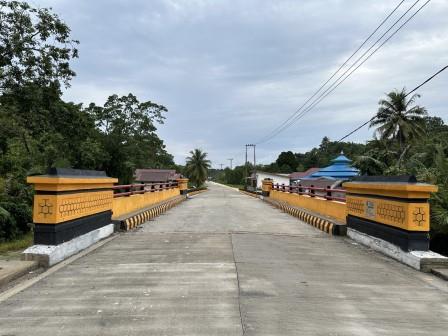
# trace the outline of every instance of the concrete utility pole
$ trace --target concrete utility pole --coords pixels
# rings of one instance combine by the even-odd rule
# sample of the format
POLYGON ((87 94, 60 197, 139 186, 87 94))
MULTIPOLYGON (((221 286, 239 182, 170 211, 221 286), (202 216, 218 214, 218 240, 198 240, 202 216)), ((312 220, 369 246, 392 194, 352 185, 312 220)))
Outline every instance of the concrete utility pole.
POLYGON ((230 161, 230 169, 232 169, 232 166, 233 158, 229 158, 228 160, 230 161))
POLYGON ((254 170, 256 170, 256 145, 254 144, 247 144, 246 147, 246 163, 247 161, 247 147, 253 147, 253 160, 254 170))
POLYGON ((247 166, 247 148, 249 147, 253 147, 253 171, 255 179, 256 177, 256 145, 254 144, 246 144, 246 168, 247 166))
POLYGON ((222 164, 218 164, 220 165, 220 170, 223 170, 223 165, 225 164, 220 163, 222 164))

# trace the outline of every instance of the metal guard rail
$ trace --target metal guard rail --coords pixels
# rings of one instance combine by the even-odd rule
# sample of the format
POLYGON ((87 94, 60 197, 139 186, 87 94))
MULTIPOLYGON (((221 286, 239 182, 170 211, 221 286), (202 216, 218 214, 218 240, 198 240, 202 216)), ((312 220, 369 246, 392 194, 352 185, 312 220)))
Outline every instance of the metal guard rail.
POLYGON ((317 187, 311 187, 298 185, 294 186, 282 184, 281 185, 277 183, 273 185, 273 190, 279 191, 283 192, 296 193, 300 195, 306 195, 312 197, 321 197, 328 200, 340 201, 341 202, 346 202, 345 194, 346 196, 346 190, 342 189, 337 189, 317 187), (333 196, 332 193, 339 193, 344 195, 344 197, 333 196), (321 194, 316 194, 316 191, 323 193, 321 194))
POLYGON ((128 196, 138 194, 142 194, 150 192, 154 192, 171 189, 178 187, 178 181, 170 181, 168 182, 151 183, 139 184, 117 185, 112 187, 114 191, 114 198, 128 196), (119 192, 123 190, 127 190, 128 191, 119 192))

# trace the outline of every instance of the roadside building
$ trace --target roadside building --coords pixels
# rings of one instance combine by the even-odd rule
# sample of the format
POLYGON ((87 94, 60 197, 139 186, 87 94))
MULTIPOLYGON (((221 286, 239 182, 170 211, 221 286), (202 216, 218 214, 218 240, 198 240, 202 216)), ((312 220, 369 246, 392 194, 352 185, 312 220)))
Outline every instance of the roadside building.
POLYGON ((317 167, 313 167, 303 172, 294 172, 289 175, 290 181, 290 185, 299 183, 301 179, 305 178, 319 171, 321 169, 317 167))
POLYGON ((256 181, 256 185, 257 189, 261 189, 262 185, 262 181, 265 179, 271 179, 275 185, 276 183, 281 184, 289 185, 290 181, 289 178, 289 174, 274 173, 259 171, 258 172, 257 170, 255 178, 253 173, 250 179, 250 180, 254 181, 250 184, 253 187, 256 181))
POLYGON ((181 174, 177 173, 175 170, 171 169, 136 169, 134 174, 134 178, 135 182, 140 183, 147 183, 166 182, 174 180, 181 178, 181 174))
MULTIPOLYGON (((332 164, 324 168, 322 168, 308 176, 304 177, 296 184, 300 186, 333 189, 337 189, 342 187, 342 183, 350 180, 354 177, 359 175, 359 170, 355 168, 350 164, 353 162, 349 159, 341 152, 339 156, 332 160, 332 164)), ((316 191, 314 194, 324 196, 325 192, 316 191)), ((334 192, 334 197, 343 197, 343 194, 339 195, 334 192)))

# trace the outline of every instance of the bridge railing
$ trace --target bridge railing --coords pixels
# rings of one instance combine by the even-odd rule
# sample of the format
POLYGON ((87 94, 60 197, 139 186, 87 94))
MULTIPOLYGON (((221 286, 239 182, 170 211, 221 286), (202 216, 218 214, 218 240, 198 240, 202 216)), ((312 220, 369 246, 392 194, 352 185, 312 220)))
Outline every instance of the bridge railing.
POLYGON ((169 181, 167 182, 148 183, 142 184, 115 185, 111 188, 114 190, 113 198, 123 197, 140 194, 155 192, 177 188, 180 184, 176 181, 169 181))
POLYGON ((295 193, 301 195, 306 195, 312 197, 320 197, 329 200, 337 201, 342 202, 346 202, 346 190, 342 189, 336 189, 310 186, 294 185, 277 184, 279 183, 273 185, 273 190, 284 192, 295 193))

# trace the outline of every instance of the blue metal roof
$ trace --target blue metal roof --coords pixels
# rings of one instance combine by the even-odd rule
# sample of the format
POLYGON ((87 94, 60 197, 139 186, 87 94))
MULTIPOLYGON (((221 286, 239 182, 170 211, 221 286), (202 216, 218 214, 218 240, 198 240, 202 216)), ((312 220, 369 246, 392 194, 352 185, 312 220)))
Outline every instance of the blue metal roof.
POLYGON ((315 178, 320 177, 332 177, 336 179, 345 179, 360 175, 359 174, 359 170, 351 166, 351 160, 349 159, 342 153, 336 158, 332 160, 332 164, 329 166, 321 169, 317 172, 310 175, 309 177, 315 178))

